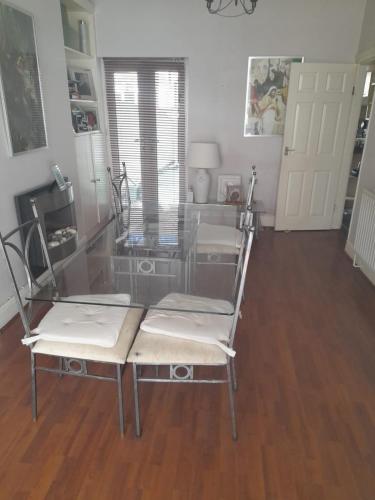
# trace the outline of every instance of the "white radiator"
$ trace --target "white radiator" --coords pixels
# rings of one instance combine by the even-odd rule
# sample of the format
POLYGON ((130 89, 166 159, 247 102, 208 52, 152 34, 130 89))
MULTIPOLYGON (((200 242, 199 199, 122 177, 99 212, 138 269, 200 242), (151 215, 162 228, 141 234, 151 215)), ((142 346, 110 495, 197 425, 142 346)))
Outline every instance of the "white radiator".
POLYGON ((375 272, 375 193, 365 189, 363 192, 361 202, 355 240, 354 246, 355 256, 354 262, 369 269, 371 272, 375 272))

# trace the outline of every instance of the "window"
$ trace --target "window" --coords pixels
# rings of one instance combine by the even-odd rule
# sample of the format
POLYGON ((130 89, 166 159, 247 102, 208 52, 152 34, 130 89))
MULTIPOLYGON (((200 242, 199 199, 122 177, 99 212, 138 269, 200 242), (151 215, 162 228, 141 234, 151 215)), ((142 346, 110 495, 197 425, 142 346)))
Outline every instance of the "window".
POLYGON ((132 203, 145 206, 149 203, 170 206, 184 200, 186 187, 185 156, 185 66, 184 59, 104 58, 106 91, 113 173, 116 175, 122 173, 122 162, 126 163, 129 180, 132 203))

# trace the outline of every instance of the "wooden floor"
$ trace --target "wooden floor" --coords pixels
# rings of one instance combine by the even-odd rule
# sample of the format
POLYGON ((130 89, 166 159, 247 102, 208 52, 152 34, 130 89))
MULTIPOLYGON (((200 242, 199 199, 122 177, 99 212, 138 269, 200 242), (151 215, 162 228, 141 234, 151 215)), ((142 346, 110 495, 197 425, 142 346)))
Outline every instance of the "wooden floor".
POLYGON ((39 375, 39 418, 36 424, 31 421, 28 350, 20 344, 21 331, 18 322, 7 327, 0 339, 0 499, 45 498, 54 499, 241 500, 375 500, 375 289, 358 270, 354 270, 343 251, 344 241, 338 232, 278 233, 264 231, 255 246, 249 271, 246 298, 237 338, 239 385, 237 400, 239 441, 231 441, 226 388, 219 386, 149 385, 140 387, 144 430, 141 440, 134 437, 132 401, 128 368, 124 381, 127 397, 127 429, 124 439, 120 439, 117 423, 116 386, 110 383, 39 375))

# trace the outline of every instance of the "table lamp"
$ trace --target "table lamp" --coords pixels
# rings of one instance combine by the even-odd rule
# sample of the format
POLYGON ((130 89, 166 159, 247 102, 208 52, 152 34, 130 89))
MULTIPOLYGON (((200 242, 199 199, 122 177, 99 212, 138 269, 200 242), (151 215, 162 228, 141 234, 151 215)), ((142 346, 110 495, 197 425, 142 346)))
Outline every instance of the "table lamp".
POLYGON ((194 202, 197 203, 207 203, 208 199, 209 186, 210 182, 210 177, 206 169, 218 168, 220 165, 220 161, 219 148, 217 143, 190 142, 188 157, 188 163, 189 167, 198 169, 198 171, 193 182, 194 202))

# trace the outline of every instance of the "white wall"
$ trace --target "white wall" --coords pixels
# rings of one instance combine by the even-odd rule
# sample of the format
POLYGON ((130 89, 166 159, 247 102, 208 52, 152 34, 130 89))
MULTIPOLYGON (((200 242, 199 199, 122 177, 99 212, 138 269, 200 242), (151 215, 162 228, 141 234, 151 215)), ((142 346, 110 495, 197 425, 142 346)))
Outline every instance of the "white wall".
MULTIPOLYGON (((17 220, 13 195, 53 180, 49 168, 50 162, 58 162, 63 172, 77 185, 77 180, 72 129, 66 84, 66 74, 59 0, 12 0, 13 4, 31 12, 34 16, 43 97, 44 101, 46 125, 48 140, 48 147, 42 150, 38 150, 15 157, 9 157, 7 152, 2 109, 0 109, 0 231, 5 233, 17 225, 17 220)), ((13 293, 7 271, 2 257, 0 257, 0 321, 2 320, 1 307, 13 293)), ((79 202, 78 189, 76 189, 76 201, 79 215, 79 202)), ((13 311, 10 307, 9 314, 13 311)))
MULTIPOLYGON (((212 16, 207 13, 204 0, 155 0, 148 2, 129 0, 95 0, 96 8, 97 46, 99 56, 176 56, 189 58, 188 79, 188 141, 207 140, 218 141, 221 147, 224 163, 221 169, 214 172, 214 176, 224 173, 241 173, 247 178, 249 174, 249 165, 254 163, 258 166, 258 182, 256 196, 265 202, 267 212, 274 213, 275 209, 282 141, 282 137, 260 138, 243 138, 243 129, 247 67, 248 56, 258 56, 303 55, 307 62, 354 62, 358 47, 365 0, 260 0, 254 15, 231 19, 212 16)), ((211 196, 215 197, 216 181, 212 187, 211 196)))
POLYGON ((358 54, 360 55, 369 50, 375 48, 375 0, 367 0, 367 1, 360 40, 358 54))

